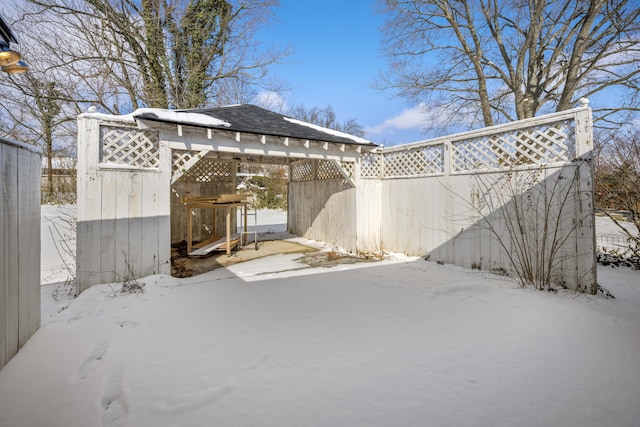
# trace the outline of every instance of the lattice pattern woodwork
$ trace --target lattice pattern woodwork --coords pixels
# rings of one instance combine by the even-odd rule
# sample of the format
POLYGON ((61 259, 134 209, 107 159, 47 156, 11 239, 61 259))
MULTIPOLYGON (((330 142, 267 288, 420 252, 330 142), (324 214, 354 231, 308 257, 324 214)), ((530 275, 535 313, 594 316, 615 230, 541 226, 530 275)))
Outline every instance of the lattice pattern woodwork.
POLYGON ((203 158, 184 173, 180 179, 186 182, 195 183, 233 182, 234 178, 234 162, 215 159, 203 158))
POLYGON ((296 163, 291 165, 291 182, 297 182, 310 181, 314 179, 313 174, 313 169, 311 161, 304 161, 306 162, 296 163))
POLYGON ((343 170, 344 172, 349 178, 353 178, 355 174, 355 162, 352 162, 340 161, 340 166, 343 170))
MULTIPOLYGON (((575 123, 572 118, 551 123, 535 125, 521 130, 515 130, 458 141, 451 142, 451 173, 498 170, 519 166, 540 165, 571 161, 575 154, 575 123)), ((361 178, 396 178, 417 177, 445 173, 445 144, 437 144, 386 153, 364 153, 361 157, 361 178)))
POLYGON ((108 163, 112 163, 145 168, 159 168, 159 136, 157 131, 142 131, 136 128, 100 126, 100 162, 108 163))
POLYGON ((575 142, 574 123, 571 119, 560 122, 536 126, 518 131, 513 131, 456 142, 452 144, 452 172, 488 170, 500 169, 523 165, 539 165, 572 160, 572 156, 575 151, 575 142))
POLYGON ((316 179, 321 180, 331 179, 342 178, 344 177, 340 170, 340 165, 336 161, 330 160, 319 160, 317 166, 316 175, 316 179))
POLYGON ((363 153, 360 158, 361 162, 360 167, 360 178, 382 178, 382 155, 378 153, 373 153, 369 152, 367 153, 363 153))
POLYGON ((444 173, 444 146, 440 144, 393 152, 384 154, 384 174, 385 178, 417 177, 444 173))
POLYGON ((172 175, 178 172, 187 172, 186 166, 190 161, 198 156, 199 152, 197 151, 190 151, 172 150, 172 175))
POLYGON ((186 167, 194 162, 192 160, 202 156, 201 151, 192 151, 172 150, 172 175, 183 174, 179 179, 194 183, 232 182, 234 178, 234 162, 215 159, 202 158, 196 163, 188 169, 186 167))
POLYGON ((355 162, 349 162, 330 160, 309 160, 302 162, 292 164, 291 169, 291 182, 297 182, 310 181, 315 179, 320 180, 345 178, 346 177, 353 178, 355 171, 355 162), (316 166, 314 167, 314 161, 316 166))

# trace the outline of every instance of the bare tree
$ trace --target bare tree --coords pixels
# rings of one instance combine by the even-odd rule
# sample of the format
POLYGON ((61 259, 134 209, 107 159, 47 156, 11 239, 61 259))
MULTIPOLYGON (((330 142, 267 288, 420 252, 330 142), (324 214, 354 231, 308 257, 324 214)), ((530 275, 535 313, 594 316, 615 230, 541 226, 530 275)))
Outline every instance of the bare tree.
POLYGON ((458 121, 463 114, 469 123, 481 122, 486 126, 501 122, 533 117, 537 114, 570 109, 580 97, 591 98, 603 93, 611 95, 608 100, 601 96, 602 108, 593 110, 598 118, 613 121, 623 112, 637 112, 640 89, 640 70, 637 66, 640 55, 640 8, 635 0, 564 0, 552 1, 530 0, 380 0, 380 12, 387 15, 382 44, 390 61, 390 68, 377 82, 378 88, 391 90, 412 101, 427 102, 429 106, 457 112, 449 117, 458 121))
MULTIPOLYGON (((53 174, 54 166, 53 162, 56 157, 71 157, 75 155, 76 138, 75 119, 80 110, 80 106, 76 101, 76 94, 80 85, 67 74, 52 65, 52 55, 47 49, 32 40, 30 36, 39 29, 19 27, 19 50, 29 63, 29 71, 25 73, 4 75, 2 96, 3 101, 0 105, 0 131, 10 137, 40 147, 46 163, 47 179, 46 185, 42 189, 43 201, 60 201, 58 191, 53 174)), ((73 171, 69 171, 70 176, 74 175, 73 171)), ((56 36, 52 32, 51 37, 56 36)))
POLYGON ((291 117, 331 129, 337 130, 343 132, 356 136, 363 137, 365 132, 355 119, 349 119, 342 122, 338 121, 332 106, 328 106, 324 108, 314 107, 308 108, 301 104, 289 108, 286 114, 291 117))
MULTIPOLYGON (((53 171, 62 167, 54 164, 55 157, 72 157, 75 153, 75 131, 71 129, 71 125, 75 118, 65 102, 64 94, 58 89, 58 84, 52 81, 40 80, 43 76, 32 71, 8 79, 4 101, 0 107, 0 130, 11 138, 40 147, 46 163, 44 166, 47 176, 46 186, 42 188, 43 201, 48 202, 60 201, 59 189, 54 180, 53 171)), ((68 170, 69 175, 75 175, 74 171, 68 170)))
POLYGON ((34 29, 30 35, 30 40, 43 46, 55 60, 51 65, 52 69, 63 69, 67 74, 84 83, 75 94, 76 100, 98 105, 106 112, 121 114, 140 107, 177 108, 192 108, 219 104, 220 93, 228 98, 230 88, 236 87, 277 85, 276 81, 268 78, 268 67, 283 58, 287 52, 273 49, 262 50, 253 38, 256 30, 269 21, 270 9, 278 0, 257 0, 238 2, 219 0, 54 0, 27 0, 28 4, 17 24, 34 29), (228 79, 236 82, 228 85, 228 79))

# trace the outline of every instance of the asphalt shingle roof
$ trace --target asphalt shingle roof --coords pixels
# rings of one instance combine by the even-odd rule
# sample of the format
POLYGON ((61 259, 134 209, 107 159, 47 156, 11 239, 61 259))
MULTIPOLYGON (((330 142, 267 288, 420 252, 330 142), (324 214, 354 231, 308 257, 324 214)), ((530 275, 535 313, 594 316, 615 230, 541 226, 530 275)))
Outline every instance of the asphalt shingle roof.
MULTIPOLYGON (((370 145, 375 146, 376 144, 354 136, 350 138, 345 134, 338 133, 332 130, 312 125, 307 126, 286 120, 284 115, 249 104, 211 108, 179 110, 183 112, 203 114, 227 122, 231 126, 222 126, 202 125, 203 127, 220 129, 222 130, 273 136, 286 137, 325 142, 361 145, 370 145)), ((174 122, 159 117, 152 112, 143 113, 134 117, 141 119, 164 122, 174 122)), ((180 123, 197 126, 198 123, 180 123)))

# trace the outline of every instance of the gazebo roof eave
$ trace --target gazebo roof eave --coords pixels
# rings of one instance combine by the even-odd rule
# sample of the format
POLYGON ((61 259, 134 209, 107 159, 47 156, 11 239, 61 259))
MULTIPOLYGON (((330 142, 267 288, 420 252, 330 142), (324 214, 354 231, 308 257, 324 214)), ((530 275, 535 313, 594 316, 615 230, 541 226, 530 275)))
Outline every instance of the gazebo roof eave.
MULTIPOLYGON (((182 133, 184 128, 193 128, 202 129, 221 134, 226 134, 234 138, 237 134, 251 135, 259 139, 263 137, 267 138, 282 139, 287 139, 301 141, 307 141, 320 144, 329 144, 337 146, 350 146, 358 149, 359 151, 369 147, 369 151, 379 148, 379 145, 372 142, 360 142, 352 140, 347 141, 343 138, 337 140, 310 138, 280 134, 242 130, 224 126, 213 126, 197 123, 171 121, 164 119, 152 117, 136 117, 135 119, 140 129, 160 129, 171 130, 175 129, 178 134, 182 133), (157 125, 151 124, 152 123, 157 123, 157 125)), ((205 135, 204 139, 208 139, 205 135)))

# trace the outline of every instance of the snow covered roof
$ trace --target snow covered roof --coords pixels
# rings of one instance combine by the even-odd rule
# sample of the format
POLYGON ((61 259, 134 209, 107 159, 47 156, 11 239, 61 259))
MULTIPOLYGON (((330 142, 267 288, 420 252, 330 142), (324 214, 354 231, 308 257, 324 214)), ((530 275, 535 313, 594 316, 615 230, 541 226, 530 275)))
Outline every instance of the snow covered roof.
POLYGON ((343 144, 351 144, 376 147, 377 144, 362 138, 352 135, 298 120, 249 104, 212 108, 180 110, 142 109, 132 113, 133 118, 142 120, 210 128, 254 134, 284 137, 343 144))

